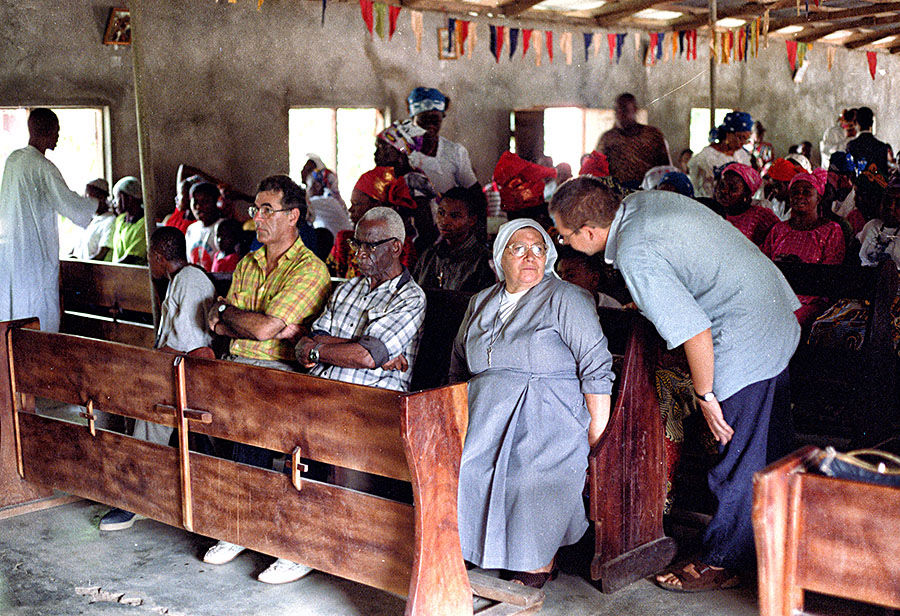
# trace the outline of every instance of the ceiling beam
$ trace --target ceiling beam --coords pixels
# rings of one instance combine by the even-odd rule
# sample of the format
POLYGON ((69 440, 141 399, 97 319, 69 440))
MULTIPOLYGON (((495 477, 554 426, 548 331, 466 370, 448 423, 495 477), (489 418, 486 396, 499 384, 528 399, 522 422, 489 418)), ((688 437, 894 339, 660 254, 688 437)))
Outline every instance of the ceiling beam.
POLYGON ((798 43, 811 43, 831 34, 843 30, 850 30, 872 26, 888 25, 900 21, 900 18, 894 15, 880 17, 867 17, 850 21, 838 21, 826 26, 815 28, 798 33, 794 38, 798 43))
POLYGON ((597 25, 602 26, 620 20, 622 15, 631 15, 642 10, 654 7, 660 5, 668 4, 669 0, 620 0, 617 2, 610 2, 591 12, 591 16, 596 20, 597 25))
POLYGON ((858 35, 848 38, 843 44, 844 47, 851 50, 863 47, 881 39, 890 36, 900 34, 900 24, 894 27, 882 30, 870 34, 858 35))
MULTIPOLYGON (((770 3, 750 2, 737 6, 729 8, 722 8, 717 11, 717 20, 720 19, 734 17, 750 17, 755 18, 760 16, 767 10, 775 10, 795 5, 797 0, 780 0, 770 3)), ((675 30, 689 30, 703 27, 708 25, 708 16, 705 14, 700 16, 677 20, 668 26, 668 29, 675 30)))
POLYGON ((822 11, 812 12, 808 15, 797 15, 770 21, 770 33, 787 26, 830 22, 834 20, 845 19, 900 11, 900 2, 886 2, 851 9, 836 11, 822 11))
POLYGON ((543 0, 508 0, 497 5, 498 12, 508 17, 515 17, 528 10, 542 1, 543 0))

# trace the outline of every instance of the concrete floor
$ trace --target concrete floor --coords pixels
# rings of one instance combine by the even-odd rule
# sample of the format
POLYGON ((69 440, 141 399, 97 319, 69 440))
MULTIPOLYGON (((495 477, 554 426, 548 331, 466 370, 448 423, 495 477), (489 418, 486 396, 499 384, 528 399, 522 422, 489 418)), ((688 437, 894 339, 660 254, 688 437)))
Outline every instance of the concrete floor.
MULTIPOLYGON (((84 500, 63 506, 0 520, 0 616, 22 616, 164 614, 172 616, 290 615, 369 616, 400 616, 405 605, 402 598, 316 571, 298 582, 281 586, 265 585, 253 578, 270 563, 271 557, 248 551, 223 567, 206 565, 199 559, 213 540, 150 520, 137 521, 131 529, 115 532, 99 532, 97 523, 108 507, 84 500)), ((541 614, 545 616, 615 615, 666 616, 750 616, 759 613, 754 588, 688 595, 665 592, 644 579, 614 594, 604 595, 579 576, 563 574, 545 586, 547 597, 541 614)))

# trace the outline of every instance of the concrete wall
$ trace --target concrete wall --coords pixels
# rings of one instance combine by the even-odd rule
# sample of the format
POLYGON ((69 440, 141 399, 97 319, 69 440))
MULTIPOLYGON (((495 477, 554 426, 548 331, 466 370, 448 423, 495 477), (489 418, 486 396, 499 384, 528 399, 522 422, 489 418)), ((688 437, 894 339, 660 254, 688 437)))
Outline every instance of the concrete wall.
POLYGON ((110 8, 109 1, 83 0, 68 2, 53 2, 45 0, 0 0, 0 106, 40 105, 53 106, 76 105, 107 105, 110 111, 112 172, 115 178, 127 175, 139 175, 131 48, 127 46, 110 46, 101 44, 110 8))
MULTIPOLYGON (((700 40, 698 61, 676 60, 649 68, 634 59, 632 37, 628 38, 620 64, 609 64, 604 37, 601 55, 585 63, 580 32, 574 32, 575 63, 568 67, 558 49, 551 66, 544 51, 542 67, 536 67, 532 55, 495 63, 488 52, 488 29, 482 22, 475 57, 451 61, 438 61, 435 30, 446 23, 440 15, 426 13, 422 52, 417 54, 408 11, 401 12, 393 42, 368 37, 355 2, 329 3, 324 27, 319 26, 321 3, 301 0, 266 0, 258 12, 255 1, 132 0, 149 154, 148 180, 161 208, 169 209, 178 163, 193 164, 250 192, 263 175, 288 171, 287 108, 300 105, 368 105, 389 107, 394 118, 406 117, 405 96, 416 84, 438 87, 454 100, 442 134, 468 146, 479 179, 488 180, 495 161, 508 144, 508 114, 511 109, 547 105, 610 106, 616 94, 628 90, 649 108, 649 121, 664 131, 674 152, 687 145, 689 108, 708 105, 707 44, 700 40)), ((0 0, 0 17, 6 25, 0 38, 0 104, 101 102, 111 106, 114 175, 138 172, 130 50, 100 45, 109 6, 96 1, 0 0)), ((718 106, 740 108, 763 120, 778 153, 804 138, 816 143, 842 107, 869 104, 879 119, 879 137, 900 145, 900 112, 889 104, 888 93, 899 91, 900 59, 880 53, 877 80, 868 77, 865 53, 837 50, 833 71, 827 71, 825 46, 817 46, 810 56, 812 63, 801 84, 792 82, 783 42, 775 38, 756 60, 717 67, 718 106)), ((344 187, 355 179, 343 178, 344 187)))

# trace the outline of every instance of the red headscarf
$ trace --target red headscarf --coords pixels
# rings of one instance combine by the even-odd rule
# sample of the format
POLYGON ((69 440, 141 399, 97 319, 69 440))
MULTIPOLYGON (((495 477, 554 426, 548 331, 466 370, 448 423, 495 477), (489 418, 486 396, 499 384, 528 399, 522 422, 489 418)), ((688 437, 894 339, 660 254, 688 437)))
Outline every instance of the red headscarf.
POLYGON ((578 175, 591 175, 597 177, 604 177, 610 175, 607 158, 601 151, 593 150, 582 164, 578 175))
POLYGON ((493 177, 499 188, 501 199, 501 208, 506 211, 514 211, 540 205, 543 201, 545 179, 554 178, 558 175, 555 168, 538 165, 525 160, 518 156, 507 151, 502 154, 495 167, 493 177))
POLYGON ((820 196, 824 194, 825 187, 827 182, 827 170, 820 168, 815 168, 812 173, 808 173, 802 172, 795 175, 790 182, 790 186, 800 181, 806 181, 812 185, 820 196))
POLYGON ((767 170, 766 169, 765 175, 779 181, 790 181, 797 173, 797 167, 789 161, 783 158, 778 158, 772 162, 767 170))
POLYGON ((743 181, 749 190, 751 196, 758 190, 762 183, 762 179, 757 171, 751 167, 747 165, 739 163, 730 163, 722 168, 721 173, 730 172, 736 173, 743 181))

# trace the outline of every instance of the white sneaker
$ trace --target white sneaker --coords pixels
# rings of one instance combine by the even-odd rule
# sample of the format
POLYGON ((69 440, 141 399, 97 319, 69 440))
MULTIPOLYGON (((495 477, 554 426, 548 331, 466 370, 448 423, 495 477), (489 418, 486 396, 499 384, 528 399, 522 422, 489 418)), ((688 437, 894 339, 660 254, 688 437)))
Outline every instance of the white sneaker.
POLYGON ((225 541, 220 541, 207 550, 203 558, 203 562, 210 564, 218 565, 225 564, 231 561, 238 555, 246 549, 242 546, 225 541))
POLYGON ((313 570, 311 567, 280 558, 275 561, 257 577, 258 581, 270 584, 281 584, 293 582, 305 576, 313 570))

